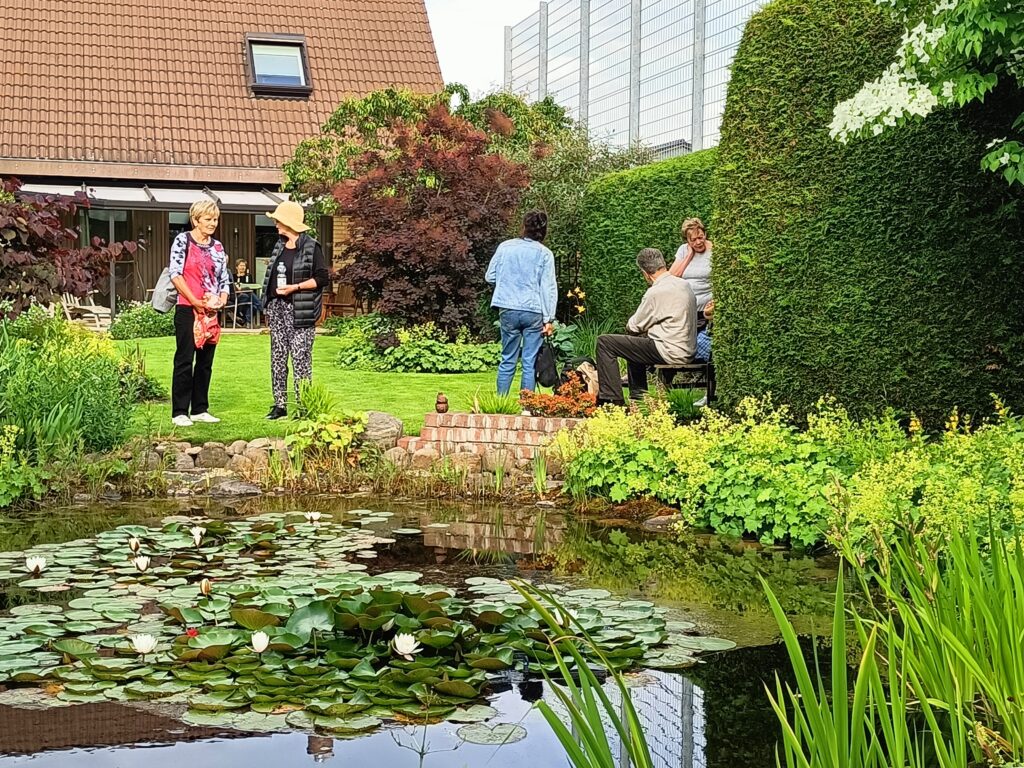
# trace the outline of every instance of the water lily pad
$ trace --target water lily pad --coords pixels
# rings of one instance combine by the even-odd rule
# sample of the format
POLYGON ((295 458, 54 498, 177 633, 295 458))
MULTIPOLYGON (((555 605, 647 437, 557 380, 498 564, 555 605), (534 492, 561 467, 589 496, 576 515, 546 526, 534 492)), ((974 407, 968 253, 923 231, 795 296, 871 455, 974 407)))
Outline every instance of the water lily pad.
POLYGON ((492 726, 484 723, 476 723, 460 727, 456 732, 459 738, 468 743, 487 746, 499 746, 514 743, 525 739, 527 735, 526 729, 519 725, 513 724, 497 724, 492 726))
POLYGON ((489 706, 477 704, 466 708, 458 708, 445 719, 455 723, 468 723, 466 724, 480 723, 495 717, 498 713, 496 709, 489 706))
POLYGON ((354 733, 372 730, 380 726, 382 722, 379 718, 366 716, 350 718, 319 717, 319 716, 315 718, 315 729, 333 733, 354 733))

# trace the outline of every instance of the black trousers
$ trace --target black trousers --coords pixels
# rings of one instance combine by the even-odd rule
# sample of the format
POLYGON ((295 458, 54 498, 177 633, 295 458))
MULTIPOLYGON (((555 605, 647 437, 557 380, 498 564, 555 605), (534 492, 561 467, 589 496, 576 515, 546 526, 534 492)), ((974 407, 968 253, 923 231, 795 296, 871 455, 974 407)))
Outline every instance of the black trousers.
POLYGON ((607 334, 599 336, 596 348, 598 380, 599 384, 598 402, 623 405, 624 401, 618 362, 618 357, 627 361, 628 383, 631 399, 641 399, 647 391, 647 370, 649 365, 664 364, 664 360, 658 351, 653 340, 640 336, 607 334))
POLYGON ((208 343, 201 349, 196 349, 194 337, 194 313, 192 307, 178 305, 175 309, 174 323, 176 340, 172 384, 172 416, 204 413, 209 410, 209 390, 216 345, 208 343))

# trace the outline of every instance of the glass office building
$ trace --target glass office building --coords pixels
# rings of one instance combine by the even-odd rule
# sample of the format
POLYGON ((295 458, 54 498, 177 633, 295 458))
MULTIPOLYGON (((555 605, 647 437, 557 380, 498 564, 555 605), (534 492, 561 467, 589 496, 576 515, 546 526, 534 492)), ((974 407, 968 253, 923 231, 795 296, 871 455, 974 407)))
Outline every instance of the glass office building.
POLYGON ((639 141, 654 148, 663 157, 717 145, 731 63, 747 19, 768 0, 551 0, 539 3, 538 11, 505 31, 505 88, 534 100, 550 95, 589 127, 594 136, 621 145, 639 141))

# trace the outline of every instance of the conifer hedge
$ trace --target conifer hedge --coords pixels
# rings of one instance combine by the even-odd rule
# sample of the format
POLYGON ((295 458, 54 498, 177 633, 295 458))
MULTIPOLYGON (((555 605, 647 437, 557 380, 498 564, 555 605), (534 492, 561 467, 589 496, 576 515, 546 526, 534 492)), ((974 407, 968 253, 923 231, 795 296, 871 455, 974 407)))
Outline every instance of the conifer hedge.
POLYGON ((972 413, 991 413, 990 392, 1000 393, 1017 406, 1024 404, 1024 293, 1021 195, 979 168, 979 160, 1005 115, 1021 112, 1020 91, 999 94, 979 110, 943 111, 920 124, 842 146, 827 136, 834 105, 880 73, 896 49, 900 29, 869 0, 776 0, 750 19, 734 63, 722 131, 714 193, 716 227, 713 278, 718 312, 714 345, 720 393, 727 403, 768 392, 802 413, 823 394, 834 394, 852 410, 863 414, 888 405, 937 425, 954 406, 972 413))
POLYGON ((635 310, 646 287, 634 261, 638 251, 646 247, 660 248, 669 263, 681 242, 680 225, 685 218, 697 216, 711 229, 711 182, 715 165, 716 150, 705 150, 633 169, 602 176, 589 186, 583 208, 583 251, 581 255, 580 282, 587 294, 588 312, 599 321, 609 317, 621 327, 635 310))

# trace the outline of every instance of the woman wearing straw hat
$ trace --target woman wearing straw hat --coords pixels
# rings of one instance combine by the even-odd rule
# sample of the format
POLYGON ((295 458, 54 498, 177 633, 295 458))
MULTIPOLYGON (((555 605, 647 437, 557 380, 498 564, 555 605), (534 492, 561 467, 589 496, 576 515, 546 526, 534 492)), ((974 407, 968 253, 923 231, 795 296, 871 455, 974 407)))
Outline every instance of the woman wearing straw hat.
POLYGON ((300 381, 312 379, 312 348, 315 336, 315 325, 322 313, 322 294, 330 279, 321 244, 308 234, 301 205, 290 200, 279 204, 273 213, 266 213, 276 224, 280 239, 275 247, 267 270, 263 288, 264 304, 271 337, 271 367, 274 404, 266 418, 273 420, 287 416, 287 385, 289 356, 291 360, 297 403, 299 396, 300 381))

